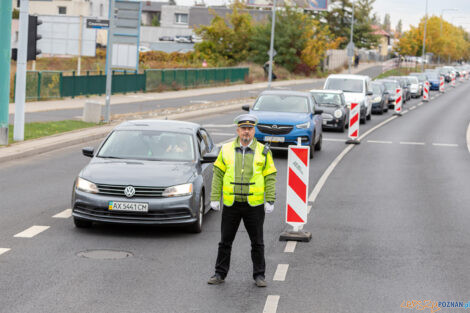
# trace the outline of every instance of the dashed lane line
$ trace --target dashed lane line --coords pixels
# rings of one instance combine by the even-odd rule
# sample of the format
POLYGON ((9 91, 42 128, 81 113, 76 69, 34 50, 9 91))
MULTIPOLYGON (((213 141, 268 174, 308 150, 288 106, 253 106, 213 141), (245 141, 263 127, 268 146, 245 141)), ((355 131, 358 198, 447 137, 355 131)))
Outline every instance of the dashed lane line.
POLYGON ((14 236, 14 237, 23 238, 31 238, 48 229, 51 226, 41 226, 35 225, 15 235, 14 236))
POLYGON ((11 250, 10 248, 0 248, 0 255, 1 255, 11 250))
POLYGON ((280 296, 278 295, 268 295, 266 301, 263 311, 263 313, 276 313, 280 296))
POLYGON ((233 136, 233 133, 229 133, 215 132, 211 132, 211 135, 218 136, 233 136))
POLYGON ((407 145, 425 145, 425 143, 423 142, 400 142, 400 144, 407 145))
POLYGON ((468 151, 470 152, 470 125, 469 123, 467 130, 466 136, 467 144, 468 151))
POLYGON ((412 106, 414 107, 410 107, 409 110, 411 111, 416 109, 416 106, 412 106))
POLYGON ((313 205, 309 205, 307 208, 307 215, 310 213, 312 206, 313 205))
POLYGON ((406 114, 410 111, 408 110, 406 110, 402 112, 402 114, 406 114))
POLYGON ((344 142, 347 140, 343 139, 329 138, 324 138, 321 140, 328 141, 340 142, 344 142))
POLYGON ((72 213, 72 209, 67 209, 53 216, 53 218, 63 218, 65 219, 71 217, 72 213))
POLYGON ((421 102, 416 105, 418 106, 422 106, 423 102, 421 102))
POLYGON ((453 144, 437 143, 432 143, 433 146, 448 147, 458 147, 458 144, 453 144))
POLYGON ((284 253, 294 253, 296 247, 297 241, 287 241, 286 244, 284 251, 284 253))
POLYGON ((285 280, 289 266, 289 264, 278 264, 278 265, 273 278, 273 281, 285 281, 285 280))
POLYGON ((234 124, 204 124, 203 127, 208 128, 235 128, 236 125, 234 124))
POLYGON ((230 138, 217 144, 217 146, 221 146, 226 143, 230 142, 236 139, 236 137, 231 137, 233 138, 230 138))
POLYGON ((392 144, 392 141, 387 141, 373 140, 369 140, 366 142, 370 143, 385 144, 392 144))

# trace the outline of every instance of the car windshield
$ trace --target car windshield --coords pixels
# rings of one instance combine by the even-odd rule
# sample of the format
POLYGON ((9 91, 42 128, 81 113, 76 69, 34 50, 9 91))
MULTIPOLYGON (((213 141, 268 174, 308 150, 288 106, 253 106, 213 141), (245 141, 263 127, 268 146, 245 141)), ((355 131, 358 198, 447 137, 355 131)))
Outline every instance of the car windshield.
POLYGON ((140 130, 116 130, 111 134, 102 147, 96 157, 106 158, 121 159, 161 160, 164 161, 191 161, 195 159, 195 155, 193 147, 193 139, 191 135, 181 133, 162 131, 140 130))
POLYGON ((280 112, 303 113, 308 113, 309 109, 308 98, 303 96, 281 95, 261 95, 258 99, 253 108, 253 111, 269 111, 280 112))
POLYGON ((391 91, 389 90, 394 91, 396 91, 394 90, 400 87, 395 83, 391 82, 384 82, 386 89, 386 90, 391 91))
POLYGON ((358 79, 342 78, 329 78, 326 85, 324 89, 338 90, 342 90, 344 92, 362 93, 363 91, 363 80, 358 79))
POLYGON ((382 91, 379 85, 377 84, 371 84, 373 93, 375 95, 382 95, 382 91))
POLYGON ((341 105, 342 103, 341 98, 339 94, 331 93, 320 93, 316 92, 312 94, 317 104, 325 106, 329 106, 336 107, 341 105))
POLYGON ((426 78, 425 74, 415 73, 417 74, 413 73, 409 75, 416 77, 419 81, 420 82, 422 82, 426 80, 426 78))
POLYGON ((433 79, 434 80, 439 79, 439 77, 438 73, 434 72, 428 72, 427 75, 429 79, 433 79))
POLYGON ((419 83, 417 78, 413 76, 412 77, 408 77, 408 81, 409 80, 411 84, 417 84, 419 83))

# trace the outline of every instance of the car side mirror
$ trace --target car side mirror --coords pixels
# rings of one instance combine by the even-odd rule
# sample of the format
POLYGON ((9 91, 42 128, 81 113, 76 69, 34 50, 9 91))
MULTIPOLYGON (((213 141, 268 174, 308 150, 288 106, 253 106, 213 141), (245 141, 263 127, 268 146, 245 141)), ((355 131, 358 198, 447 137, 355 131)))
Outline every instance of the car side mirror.
POLYGON ((371 91, 369 91, 365 94, 368 96, 372 96, 373 94, 373 92, 371 91))
POLYGON ((321 109, 315 109, 314 114, 317 115, 321 115, 324 111, 321 109))
POLYGON ((86 147, 82 149, 82 154, 85 156, 89 157, 93 157, 94 155, 94 148, 92 147, 86 147))
POLYGON ((384 91, 384 95, 386 95, 391 94, 387 91, 384 91))
POLYGON ((244 105, 243 104, 242 109, 246 111, 250 111, 250 105, 244 105))
POLYGON ((219 154, 220 150, 220 148, 216 146, 216 147, 213 148, 213 150, 205 154, 201 160, 201 162, 202 164, 207 163, 211 163, 215 162, 219 154))

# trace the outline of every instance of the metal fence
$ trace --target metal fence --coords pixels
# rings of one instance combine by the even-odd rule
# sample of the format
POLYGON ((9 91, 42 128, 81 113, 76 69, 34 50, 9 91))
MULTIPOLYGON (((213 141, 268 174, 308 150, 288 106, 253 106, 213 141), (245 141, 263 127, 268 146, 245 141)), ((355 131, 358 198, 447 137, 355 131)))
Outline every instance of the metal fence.
MULTIPOLYGON (((146 70, 142 73, 113 72, 112 81, 112 93, 142 92, 151 91, 160 91, 170 89, 176 90, 201 86, 208 86, 222 84, 228 84, 245 80, 249 73, 249 68, 237 67, 233 68, 183 69, 155 69, 146 70)), ((100 72, 93 73, 87 72, 87 74, 78 76, 73 72, 47 71, 27 71, 26 87, 26 100, 40 100, 88 95, 100 95, 105 93, 106 83, 106 76, 100 72)))

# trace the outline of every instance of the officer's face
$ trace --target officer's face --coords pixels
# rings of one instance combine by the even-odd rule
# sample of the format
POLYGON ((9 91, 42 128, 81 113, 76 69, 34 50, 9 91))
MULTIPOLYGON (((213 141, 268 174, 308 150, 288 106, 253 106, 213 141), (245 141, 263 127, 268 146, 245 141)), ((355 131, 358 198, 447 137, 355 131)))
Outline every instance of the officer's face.
POLYGON ((249 144, 254 137, 255 132, 255 128, 253 127, 238 127, 237 129, 237 133, 240 139, 241 144, 245 145, 245 146, 249 144))

